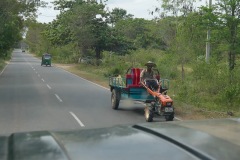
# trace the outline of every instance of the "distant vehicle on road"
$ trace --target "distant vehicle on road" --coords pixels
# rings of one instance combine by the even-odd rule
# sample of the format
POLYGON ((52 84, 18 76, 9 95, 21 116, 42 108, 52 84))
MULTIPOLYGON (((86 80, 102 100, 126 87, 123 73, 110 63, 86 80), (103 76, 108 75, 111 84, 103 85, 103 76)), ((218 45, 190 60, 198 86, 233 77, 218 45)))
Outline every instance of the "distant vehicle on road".
POLYGON ((42 59, 41 66, 44 65, 49 66, 47 65, 51 66, 51 58, 52 58, 51 54, 47 53, 45 53, 44 55, 43 53, 42 59))

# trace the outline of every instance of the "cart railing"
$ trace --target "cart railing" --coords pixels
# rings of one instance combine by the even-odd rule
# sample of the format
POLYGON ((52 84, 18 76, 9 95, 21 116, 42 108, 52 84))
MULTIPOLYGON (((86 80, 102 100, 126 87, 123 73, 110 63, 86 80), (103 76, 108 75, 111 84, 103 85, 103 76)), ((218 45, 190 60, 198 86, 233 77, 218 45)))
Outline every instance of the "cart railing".
POLYGON ((121 88, 126 87, 125 81, 126 83, 126 78, 123 78, 120 76, 117 77, 109 77, 109 84, 110 86, 119 87, 121 88))
POLYGON ((162 79, 158 82, 161 84, 162 89, 169 89, 170 80, 166 79, 162 79))
MULTIPOLYGON (((109 85, 111 86, 123 88, 126 87, 126 78, 120 77, 122 76, 118 76, 116 77, 109 77, 109 85)), ((162 79, 158 82, 161 84, 162 89, 169 89, 170 81, 167 79, 162 79)))

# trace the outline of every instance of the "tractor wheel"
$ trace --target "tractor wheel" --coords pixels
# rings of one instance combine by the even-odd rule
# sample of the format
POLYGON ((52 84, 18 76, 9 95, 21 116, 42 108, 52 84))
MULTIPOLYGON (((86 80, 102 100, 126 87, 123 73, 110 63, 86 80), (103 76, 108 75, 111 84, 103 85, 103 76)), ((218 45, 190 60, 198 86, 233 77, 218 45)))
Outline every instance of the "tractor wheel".
POLYGON ((112 90, 111 98, 112 108, 116 110, 118 109, 120 100, 120 95, 119 91, 118 91, 115 89, 112 90))
POLYGON ((173 113, 172 115, 166 116, 165 115, 165 120, 168 121, 173 121, 174 117, 173 113))
POLYGON ((150 109, 149 107, 145 107, 145 111, 144 115, 147 122, 152 122, 153 120, 153 113, 150 109))

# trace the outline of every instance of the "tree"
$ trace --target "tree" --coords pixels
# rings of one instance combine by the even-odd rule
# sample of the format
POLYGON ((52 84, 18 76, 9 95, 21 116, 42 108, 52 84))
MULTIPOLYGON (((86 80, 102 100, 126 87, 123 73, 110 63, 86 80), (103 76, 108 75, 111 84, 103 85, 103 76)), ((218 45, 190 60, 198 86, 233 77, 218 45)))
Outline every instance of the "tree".
POLYGON ((116 24, 114 28, 116 32, 125 37, 125 39, 132 43, 133 44, 133 48, 160 48, 164 49, 166 45, 165 45, 163 40, 162 39, 158 26, 158 22, 147 20, 140 18, 131 19, 132 19, 121 20, 118 22, 116 24))
POLYGON ((96 59, 100 59, 102 50, 107 48, 107 44, 109 32, 109 27, 104 20, 105 16, 107 15, 104 9, 105 5, 99 4, 95 1, 85 1, 79 0, 71 1, 61 0, 59 1, 55 1, 56 8, 60 10, 61 12, 56 21, 55 21, 50 24, 45 32, 45 36, 51 41, 51 43, 57 46, 66 45, 69 43, 73 43, 79 51, 77 51, 81 56, 86 56, 95 52, 96 59), (97 15, 102 15, 99 19, 97 15))
POLYGON ((236 63, 236 56, 240 51, 239 42, 240 38, 238 32, 239 34, 240 14, 240 0, 219 0, 218 2, 209 9, 205 7, 202 7, 201 11, 202 15, 202 21, 203 23, 201 25, 212 30, 212 36, 211 40, 212 44, 214 42, 216 47, 215 51, 219 52, 218 55, 227 53, 228 61, 228 66, 230 74, 229 78, 231 83, 233 79, 233 71, 235 67, 236 63))
POLYGON ((66 20, 71 12, 65 12, 61 14, 60 14, 57 19, 47 25, 47 27, 43 32, 44 36, 49 40, 52 45, 57 46, 61 46, 66 45, 72 42, 73 42, 73 33, 71 29, 70 28, 68 21, 66 20))
MULTIPOLYGON (((160 10, 160 8, 156 8, 155 11, 160 12, 161 12, 161 16, 162 18, 170 16, 170 17, 174 17, 176 21, 175 22, 176 29, 175 30, 175 36, 176 34, 175 40, 174 49, 173 51, 179 55, 179 59, 181 64, 182 76, 182 81, 183 81, 185 77, 185 73, 184 66, 187 61, 188 61, 187 54, 190 51, 186 47, 190 45, 190 41, 191 42, 189 38, 185 39, 184 36, 185 32, 183 32, 184 28, 183 24, 188 23, 184 20, 187 20, 187 16, 192 13, 196 11, 195 7, 194 9, 194 3, 198 0, 163 0, 162 3, 162 5, 163 11, 160 10), (185 42, 185 44, 183 40, 187 40, 185 42)), ((189 28, 185 29, 188 30, 189 28)))
POLYGON ((219 0, 217 4, 217 10, 216 15, 219 17, 221 24, 220 24, 223 28, 222 32, 223 31, 225 31, 226 41, 229 43, 228 48, 229 48, 228 55, 228 61, 230 73, 233 70, 236 64, 235 62, 236 60, 236 54, 239 53, 239 40, 240 40, 238 35, 239 29, 240 19, 240 0, 219 0))
POLYGON ((72 14, 68 21, 69 23, 70 29, 72 30, 73 34, 74 41, 76 41, 77 45, 81 50, 81 53, 85 55, 89 53, 89 50, 95 50, 95 56, 98 60, 101 56, 101 51, 104 49, 105 41, 107 37, 106 33, 108 28, 107 23, 103 21, 102 17, 104 17, 105 16, 104 5, 96 3, 97 2, 86 2, 79 5, 74 6, 72 10, 72 14), (101 18, 97 18, 96 15, 101 15, 101 18))
POLYGON ((49 41, 43 36, 43 32, 47 26, 46 24, 39 23, 35 21, 27 21, 28 30, 26 35, 26 39, 25 40, 29 46, 30 50, 34 53, 41 54, 45 52, 48 52, 48 50, 50 47, 49 41))
POLYGON ((194 8, 194 3, 202 0, 161 0, 162 3, 162 4, 161 8, 156 7, 155 11, 160 12, 161 16, 161 17, 172 16, 185 16, 190 13, 196 11, 196 8, 194 8), (163 11, 160 9, 163 8, 163 11))
POLYGON ((109 23, 111 23, 113 27, 118 21, 123 20, 129 19, 133 18, 133 15, 129 14, 127 14, 127 11, 123 9, 119 8, 114 8, 110 13, 109 20, 108 18, 109 23))
POLYGON ((1 20, 0 27, 0 55, 6 55, 6 52, 12 48, 13 48, 13 45, 22 39, 22 32, 24 28, 24 19, 30 18, 34 17, 36 11, 36 7, 43 3, 35 3, 39 1, 31 0, 1 0, 0 3, 0 22, 1 20))

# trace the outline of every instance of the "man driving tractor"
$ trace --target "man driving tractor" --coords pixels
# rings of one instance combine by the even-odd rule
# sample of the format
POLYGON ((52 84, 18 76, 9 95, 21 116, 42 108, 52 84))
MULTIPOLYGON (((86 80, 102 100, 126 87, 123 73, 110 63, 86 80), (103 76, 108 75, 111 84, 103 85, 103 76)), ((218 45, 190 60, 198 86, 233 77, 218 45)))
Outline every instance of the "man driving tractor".
POLYGON ((147 69, 143 69, 140 75, 140 82, 146 84, 147 87, 153 90, 157 91, 159 87, 158 80, 157 81, 156 76, 153 70, 153 67, 156 67, 156 64, 150 61, 149 61, 144 65, 147 66, 147 69))

